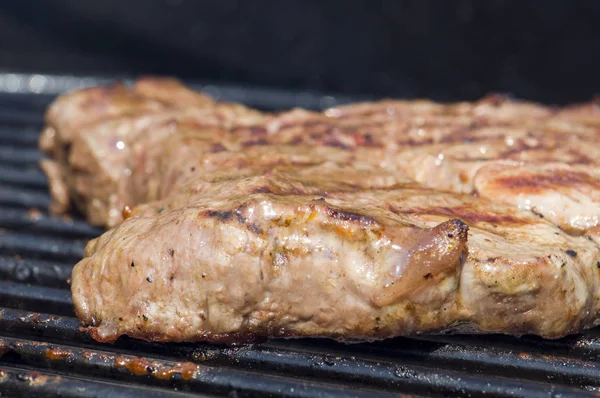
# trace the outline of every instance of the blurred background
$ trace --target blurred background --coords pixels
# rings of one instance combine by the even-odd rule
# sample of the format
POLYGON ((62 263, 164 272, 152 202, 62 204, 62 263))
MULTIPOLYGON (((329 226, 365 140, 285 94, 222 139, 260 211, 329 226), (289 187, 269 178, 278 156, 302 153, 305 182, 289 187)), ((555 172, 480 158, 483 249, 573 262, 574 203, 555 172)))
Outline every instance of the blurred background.
POLYGON ((507 0, 407 1, 229 0, 202 1, 182 0, 108 0, 96 1, 57 0, 53 1, 8 1, 0 3, 0 72, 41 73, 113 76, 134 76, 140 74, 162 74, 206 82, 244 84, 267 87, 355 95, 403 97, 430 97, 440 100, 472 100, 491 92, 507 92, 523 98, 550 103, 563 103, 588 100, 600 92, 600 1, 548 0, 527 1, 507 0))

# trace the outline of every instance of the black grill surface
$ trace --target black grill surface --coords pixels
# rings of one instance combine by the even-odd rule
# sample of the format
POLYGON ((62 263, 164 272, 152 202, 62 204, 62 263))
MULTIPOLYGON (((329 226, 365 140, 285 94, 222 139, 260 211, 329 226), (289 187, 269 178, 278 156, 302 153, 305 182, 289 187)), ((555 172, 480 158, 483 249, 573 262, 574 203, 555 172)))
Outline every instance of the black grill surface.
MULTIPOLYGON (((86 240, 102 233, 75 216, 71 219, 50 217, 46 210, 50 201, 45 178, 36 165, 41 156, 37 144, 44 108, 54 97, 48 94, 2 93, 0 99, 0 396, 36 397, 45 396, 90 397, 268 396, 305 397, 377 396, 568 397, 600 395, 600 329, 560 340, 548 341, 532 337, 516 338, 501 336, 424 336, 416 338, 399 338, 372 344, 346 345, 324 340, 276 340, 260 345, 233 347, 204 344, 155 344, 123 338, 113 345, 97 343, 79 329, 79 323, 74 315, 68 282, 72 266, 81 256, 86 240)), ((210 86, 223 99, 243 101, 248 104, 272 109, 297 105, 314 108, 335 104, 340 99, 306 94, 210 86)))

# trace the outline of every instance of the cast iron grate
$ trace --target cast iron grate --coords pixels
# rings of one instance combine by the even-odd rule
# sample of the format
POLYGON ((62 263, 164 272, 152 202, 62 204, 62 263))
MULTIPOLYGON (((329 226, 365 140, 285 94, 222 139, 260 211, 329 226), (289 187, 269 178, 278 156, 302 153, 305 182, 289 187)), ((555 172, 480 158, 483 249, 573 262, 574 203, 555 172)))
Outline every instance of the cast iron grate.
MULTIPOLYGON (((53 97, 45 94, 0 94, 0 392, 2 396, 134 397, 227 396, 323 397, 408 395, 412 396, 571 397, 600 394, 600 329, 553 342, 529 337, 519 339, 501 336, 431 336, 415 338, 400 338, 373 344, 346 345, 320 340, 276 340, 263 345, 231 347, 202 344, 158 344, 122 339, 114 345, 99 344, 79 330, 79 324, 74 315, 67 281, 73 264, 80 258, 86 240, 102 232, 77 219, 71 220, 50 217, 45 210, 49 202, 45 177, 36 166, 40 156, 36 146, 44 107, 53 97)), ((335 98, 256 90, 212 87, 228 100, 244 99, 247 104, 276 109, 278 104, 318 107, 335 103, 335 98)))

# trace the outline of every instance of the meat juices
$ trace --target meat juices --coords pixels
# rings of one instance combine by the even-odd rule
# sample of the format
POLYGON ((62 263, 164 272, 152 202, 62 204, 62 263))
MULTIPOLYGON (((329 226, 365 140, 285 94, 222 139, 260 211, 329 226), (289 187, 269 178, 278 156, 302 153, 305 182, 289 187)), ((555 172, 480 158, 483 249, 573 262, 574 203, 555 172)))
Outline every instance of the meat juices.
POLYGON ((238 342, 273 337, 329 337, 344 341, 364 341, 409 334, 448 331, 485 333, 534 334, 553 339, 598 324, 600 249, 598 245, 599 183, 597 138, 600 132, 599 109, 593 104, 557 109, 492 96, 475 103, 438 104, 427 101, 386 101, 348 105, 320 113, 297 110, 269 115, 233 104, 218 104, 170 80, 144 79, 129 89, 123 86, 90 89, 60 97, 47 114, 49 129, 40 142, 52 158, 45 160, 57 212, 65 212, 72 200, 95 225, 117 226, 88 244, 84 259, 74 267, 72 287, 76 313, 98 341, 114 341, 120 334, 153 341, 197 341, 238 342))

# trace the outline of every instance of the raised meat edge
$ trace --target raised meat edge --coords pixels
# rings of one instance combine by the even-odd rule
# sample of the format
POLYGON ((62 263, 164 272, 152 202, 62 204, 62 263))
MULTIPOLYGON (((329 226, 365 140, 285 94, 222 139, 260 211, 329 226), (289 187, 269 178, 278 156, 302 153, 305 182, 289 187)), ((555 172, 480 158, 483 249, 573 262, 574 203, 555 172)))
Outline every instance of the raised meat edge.
POLYGON ((380 223, 368 215, 348 212, 319 200, 310 201, 305 198, 268 198, 262 193, 228 211, 190 208, 169 213, 163 216, 128 220, 90 245, 83 260, 74 269, 72 290, 78 317, 89 326, 94 339, 113 342, 121 334, 154 341, 235 341, 244 334, 258 337, 315 336, 354 340, 370 340, 418 331, 437 330, 448 323, 444 316, 430 316, 431 309, 446 305, 450 314, 461 259, 465 251, 468 227, 459 220, 450 220, 432 228, 418 228, 399 222, 380 223), (156 233, 170 239, 147 238, 156 233), (162 251, 168 241, 173 247, 162 251), (182 239, 174 244, 175 235, 182 239))

